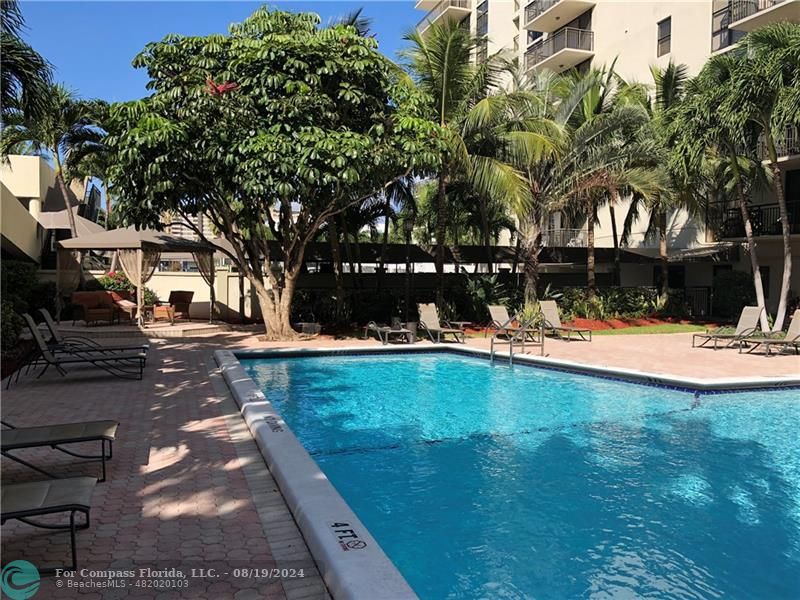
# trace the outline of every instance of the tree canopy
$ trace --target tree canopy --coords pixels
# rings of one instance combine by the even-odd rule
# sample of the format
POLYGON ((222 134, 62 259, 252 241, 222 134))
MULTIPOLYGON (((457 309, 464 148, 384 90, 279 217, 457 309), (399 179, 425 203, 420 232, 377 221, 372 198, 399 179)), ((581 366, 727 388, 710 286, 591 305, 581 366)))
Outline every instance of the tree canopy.
POLYGON ((109 174, 122 216, 127 222, 156 226, 163 212, 171 212, 190 224, 187 216, 203 213, 232 245, 235 259, 257 291, 269 335, 284 337, 293 335, 288 320, 295 281, 301 267, 305 247, 326 220, 410 174, 437 167, 440 127, 416 114, 420 104, 413 89, 397 85, 395 66, 377 51, 377 42, 347 23, 320 28, 318 16, 257 9, 246 21, 231 26, 229 34, 194 37, 171 35, 146 47, 133 64, 148 71, 152 96, 112 108, 108 144, 114 159, 109 174), (271 236, 281 243, 282 256, 271 256, 266 241, 271 236), (280 261, 280 270, 270 268, 270 261, 280 261))

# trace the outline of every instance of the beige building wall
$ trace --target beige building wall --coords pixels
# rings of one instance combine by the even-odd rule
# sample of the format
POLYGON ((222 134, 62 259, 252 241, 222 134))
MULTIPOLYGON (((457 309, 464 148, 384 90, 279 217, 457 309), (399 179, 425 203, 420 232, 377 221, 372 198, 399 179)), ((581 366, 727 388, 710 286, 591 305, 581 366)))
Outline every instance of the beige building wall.
POLYGON ((33 198, 43 200, 49 188, 55 184, 55 173, 43 158, 35 156, 9 155, 8 162, 0 162, 0 180, 12 194, 21 200, 25 200, 33 198))
MULTIPOLYGON (((680 0, 660 2, 651 0, 598 0, 593 3, 580 0, 591 13, 591 29, 594 43, 591 58, 591 67, 610 66, 616 58, 615 70, 625 79, 652 85, 651 66, 664 67, 671 61, 688 65, 690 75, 697 74, 711 54, 712 0, 680 0), (658 57, 658 22, 671 17, 670 51, 658 57)), ((490 54, 504 50, 511 56, 515 56, 525 65, 525 54, 530 46, 526 20, 526 8, 533 2, 512 0, 488 0, 487 50, 490 54)), ((706 244, 705 228, 702 223, 692 219, 686 211, 679 210, 669 215, 668 245, 671 249, 697 247, 706 244)), ((595 230, 597 247, 613 247, 610 211, 605 206, 598 213, 599 225, 595 230)), ((643 214, 634 227, 629 246, 636 248, 657 248, 657 241, 645 239, 648 217, 643 214)), ((470 0, 470 24, 472 32, 477 34, 479 0, 470 0)), ((624 200, 616 209, 617 226, 620 233, 629 205, 624 200)), ((437 4, 430 2, 418 2, 419 8, 436 10, 437 4)), ((558 10, 574 0, 560 0, 558 10)), ((563 26, 563 21, 555 21, 555 27, 563 26)), ((541 39, 546 39, 549 33, 545 32, 541 39)))
MULTIPOLYGON (((41 252, 44 235, 44 230, 38 222, 29 212, 24 204, 8 189, 4 183, 0 182, 0 226, 3 251, 22 259, 26 258, 35 262, 39 262, 41 258, 41 252)), ((24 185, 17 188, 25 190, 24 185)))
POLYGON ((592 11, 592 27, 595 52, 592 62, 593 66, 609 66, 616 59, 616 70, 625 80, 652 83, 651 66, 665 67, 671 58, 674 63, 687 65, 691 75, 698 73, 710 55, 711 47, 711 0, 659 2, 636 0, 599 0, 592 11), (671 17, 671 48, 669 53, 657 57, 658 23, 671 17))

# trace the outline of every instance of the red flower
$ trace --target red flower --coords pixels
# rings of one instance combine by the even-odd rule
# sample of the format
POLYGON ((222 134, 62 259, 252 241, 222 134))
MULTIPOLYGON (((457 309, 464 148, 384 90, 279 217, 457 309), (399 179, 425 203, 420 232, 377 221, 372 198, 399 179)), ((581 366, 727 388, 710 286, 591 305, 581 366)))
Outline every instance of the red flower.
POLYGON ((239 87, 239 84, 232 82, 227 82, 220 84, 216 84, 209 75, 206 82, 206 91, 211 95, 216 96, 220 96, 239 87))

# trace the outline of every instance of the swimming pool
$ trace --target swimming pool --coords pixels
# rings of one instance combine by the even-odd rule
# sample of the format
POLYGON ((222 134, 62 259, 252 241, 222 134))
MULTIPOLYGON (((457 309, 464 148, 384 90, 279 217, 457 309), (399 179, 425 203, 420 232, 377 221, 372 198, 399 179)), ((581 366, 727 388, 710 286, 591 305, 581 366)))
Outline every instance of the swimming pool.
POLYGON ((796 390, 705 395, 523 366, 513 367, 449 353, 322 357, 241 359, 245 368, 421 598, 609 598, 626 597, 691 598, 800 598, 800 399, 796 390))

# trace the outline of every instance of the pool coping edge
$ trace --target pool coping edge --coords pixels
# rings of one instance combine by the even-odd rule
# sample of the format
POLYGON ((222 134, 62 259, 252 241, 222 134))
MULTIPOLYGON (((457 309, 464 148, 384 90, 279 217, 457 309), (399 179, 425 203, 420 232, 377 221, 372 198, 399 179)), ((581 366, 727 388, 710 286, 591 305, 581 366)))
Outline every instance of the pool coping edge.
MULTIPOLYGON (((348 346, 333 348, 292 348, 216 350, 213 355, 264 460, 277 483, 299 527, 331 595, 337 600, 361 599, 380 600, 410 600, 418 597, 397 568, 339 493, 240 363, 239 358, 286 358, 308 356, 450 353, 490 359, 491 351, 458 345, 388 346, 348 346), (348 542, 364 543, 363 548, 345 549, 348 542), (338 529, 331 524, 347 524, 338 529)), ((516 354, 514 363, 551 370, 563 371, 645 385, 671 388, 696 393, 715 393, 800 387, 800 377, 785 376, 700 379, 580 363, 567 360, 516 354)), ((508 353, 495 353, 496 360, 508 361, 508 353)))
MULTIPOLYGON (((542 356, 514 354, 514 364, 524 364, 552 370, 564 371, 640 384, 673 388, 691 392, 717 392, 791 388, 800 387, 800 376, 782 375, 763 377, 699 378, 636 370, 619 367, 596 365, 542 356)), ((480 348, 474 348, 459 344, 437 344, 435 345, 386 345, 373 347, 353 346, 314 348, 236 349, 232 353, 243 358, 309 356, 318 355, 365 355, 385 353, 420 353, 447 352, 491 359, 491 351, 480 348)), ((508 363, 509 357, 507 352, 495 352, 495 360, 508 363)))
POLYGON ((319 467, 253 380, 245 372, 239 361, 236 353, 230 350, 215 350, 214 357, 225 381, 269 469, 276 481, 296 521, 330 593, 337 600, 356 600, 367 598, 378 600, 412 600, 418 597, 399 571, 319 467))

